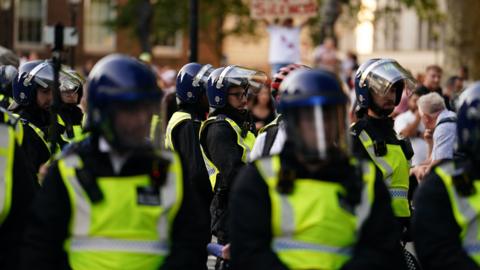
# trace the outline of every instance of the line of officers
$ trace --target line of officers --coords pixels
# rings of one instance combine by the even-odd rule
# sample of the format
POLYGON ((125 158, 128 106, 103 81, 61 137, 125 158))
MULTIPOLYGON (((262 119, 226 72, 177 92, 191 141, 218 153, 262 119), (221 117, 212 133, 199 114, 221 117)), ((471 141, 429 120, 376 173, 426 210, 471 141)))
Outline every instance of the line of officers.
POLYGON ((480 161, 480 83, 473 84, 460 97, 458 113, 458 150, 463 158, 443 162, 433 168, 414 194, 415 181, 409 178, 409 161, 413 154, 409 141, 396 136, 390 115, 405 91, 410 92, 414 86, 412 75, 393 59, 371 59, 360 66, 354 79, 359 121, 349 126, 347 109, 349 100, 338 78, 330 72, 296 64, 284 67, 272 78, 271 85, 263 72, 233 65, 219 68, 193 63, 186 64, 177 75, 176 97, 179 108, 167 122, 162 119, 159 107, 162 94, 151 68, 131 57, 115 54, 101 59, 90 73, 86 88, 86 118, 78 108, 84 82, 75 72, 62 67, 59 78, 62 102, 57 119, 52 119, 53 65, 50 61, 27 62, 19 67, 18 72, 7 66, 0 67, 2 101, 0 135, 0 269, 206 269, 207 254, 206 247, 214 235, 218 243, 225 245, 222 259, 217 260, 216 269, 421 269, 480 269, 480 171, 477 165, 480 161), (270 86, 279 114, 275 120, 257 133, 246 108, 247 98, 270 86), (405 244, 414 240, 416 258, 405 249, 405 244))

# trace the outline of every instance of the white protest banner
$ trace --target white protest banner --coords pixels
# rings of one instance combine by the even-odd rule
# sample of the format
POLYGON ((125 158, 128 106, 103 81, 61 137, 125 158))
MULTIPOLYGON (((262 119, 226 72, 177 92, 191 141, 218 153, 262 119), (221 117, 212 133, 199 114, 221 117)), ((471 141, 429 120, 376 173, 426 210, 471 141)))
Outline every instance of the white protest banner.
POLYGON ((317 0, 251 0, 251 17, 255 19, 279 18, 280 19, 285 18, 289 18, 300 17, 307 18, 317 16, 318 12, 317 0))

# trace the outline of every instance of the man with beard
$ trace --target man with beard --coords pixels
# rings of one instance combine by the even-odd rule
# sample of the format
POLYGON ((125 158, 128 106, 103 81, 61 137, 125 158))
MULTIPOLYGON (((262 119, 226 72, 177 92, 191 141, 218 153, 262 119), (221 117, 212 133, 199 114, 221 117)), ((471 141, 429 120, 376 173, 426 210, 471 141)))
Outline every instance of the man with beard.
MULTIPOLYGON (((255 127, 249 119, 249 115, 246 109, 248 93, 257 93, 266 82, 267 76, 262 72, 236 66, 215 69, 209 76, 207 84, 207 95, 211 111, 209 117, 202 125, 200 131, 200 142, 204 153, 204 157, 211 183, 214 190, 214 195, 211 206, 211 219, 212 233, 217 237, 219 244, 225 244, 229 242, 227 226, 228 212, 228 201, 230 188, 240 168, 246 163, 255 140, 254 131, 255 127)), ((217 270, 221 267, 217 262, 217 270)), ((227 269, 226 265, 221 269, 227 269)))
POLYGON ((394 122, 390 116, 395 108, 399 103, 404 89, 413 89, 414 81, 411 75, 402 66, 392 59, 371 59, 360 66, 356 74, 355 81, 356 98, 359 108, 358 115, 359 121, 352 126, 351 132, 354 137, 354 151, 357 155, 371 159, 382 172, 384 180, 389 190, 392 200, 393 212, 406 232, 411 214, 409 200, 409 161, 414 154, 409 141, 399 139, 393 127, 394 122))

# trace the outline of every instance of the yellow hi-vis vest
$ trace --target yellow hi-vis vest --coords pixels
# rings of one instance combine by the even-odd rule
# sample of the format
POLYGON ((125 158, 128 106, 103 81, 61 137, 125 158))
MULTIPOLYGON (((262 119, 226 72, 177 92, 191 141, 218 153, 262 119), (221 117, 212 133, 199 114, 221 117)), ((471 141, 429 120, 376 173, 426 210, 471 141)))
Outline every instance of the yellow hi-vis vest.
POLYGON ((441 179, 444 184, 448 194, 454 218, 461 229, 460 238, 463 248, 470 257, 480 266, 480 225, 479 227, 480 219, 480 181, 477 180, 473 182, 476 192, 469 196, 464 197, 458 193, 453 182, 452 177, 455 173, 455 166, 453 162, 449 162, 435 167, 435 172, 441 179))
POLYGON ((185 112, 178 111, 173 114, 168 123, 167 126, 165 137, 165 148, 169 150, 174 151, 174 147, 172 137, 172 132, 175 127, 182 122, 187 120, 191 120, 191 116, 190 114, 185 112))
POLYGON ((272 249, 283 263, 290 269, 339 269, 351 258, 354 245, 357 241, 358 232, 370 213, 374 198, 375 168, 372 162, 362 162, 363 180, 363 186, 360 203, 353 208, 353 213, 341 206, 338 195, 347 193, 341 184, 313 179, 295 179, 292 194, 282 194, 277 191, 278 175, 281 165, 279 156, 277 155, 255 161, 256 166, 268 186, 271 204, 272 240, 272 249))
POLYGON ((390 193, 392 200, 392 206, 395 216, 400 217, 409 217, 411 216, 408 198, 409 182, 409 163, 400 145, 387 144, 387 154, 384 156, 376 156, 374 148, 374 142, 365 130, 362 130, 359 135, 359 139, 372 160, 382 172, 384 180, 390 193))
POLYGON ((59 160, 58 165, 59 171, 67 190, 70 201, 71 215, 69 228, 70 236, 63 244, 68 256, 69 263, 72 269, 83 269, 87 270, 104 269, 136 269, 140 270, 159 269, 168 254, 171 244, 170 239, 173 222, 183 199, 182 169, 179 157, 171 152, 162 154, 171 161, 165 183, 159 190, 159 203, 145 203, 139 204, 140 197, 138 190, 142 188, 151 188, 149 175, 102 177, 96 179, 104 198, 99 202, 93 204, 77 178, 76 169, 84 167, 81 158, 74 153, 59 160))
MULTIPOLYGON (((203 131, 205 130, 208 125, 220 119, 227 122, 232 128, 235 132, 237 136, 237 143, 243 150, 241 158, 242 162, 246 163, 251 150, 255 142, 255 136, 252 132, 248 131, 245 137, 242 137, 242 129, 231 119, 227 117, 221 118, 218 116, 212 116, 202 123, 200 130, 200 138, 202 138, 203 131)), ((203 157, 207 170, 213 191, 215 187, 217 176, 219 173, 219 171, 210 158, 206 155, 201 144, 201 150, 203 157)))
MULTIPOLYGON (((61 137, 65 142, 70 143, 77 141, 79 141, 85 137, 83 133, 83 129, 81 125, 74 125, 72 126, 73 132, 73 137, 71 137, 67 134, 66 130, 62 135, 61 133, 61 137)), ((57 114, 57 123, 61 126, 65 128, 66 128, 66 126, 65 122, 62 118, 60 114, 57 114)))
POLYGON ((13 178, 13 170, 14 158, 15 146, 17 137, 15 134, 15 129, 7 124, 1 122, 0 127, 0 226, 4 222, 8 215, 11 209, 12 198, 13 178))

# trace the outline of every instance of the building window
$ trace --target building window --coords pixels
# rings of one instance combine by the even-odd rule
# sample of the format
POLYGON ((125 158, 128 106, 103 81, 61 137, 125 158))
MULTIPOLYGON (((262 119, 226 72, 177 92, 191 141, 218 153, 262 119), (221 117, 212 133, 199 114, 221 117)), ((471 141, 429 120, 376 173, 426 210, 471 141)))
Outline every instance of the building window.
POLYGON ((85 0, 84 3, 84 19, 84 46, 86 51, 91 52, 96 52, 101 53, 110 52, 115 50, 115 43, 116 37, 113 29, 108 26, 107 23, 113 20, 115 16, 114 4, 112 0, 85 0))
POLYGON ((183 31, 178 31, 172 34, 162 35, 158 35, 154 37, 153 42, 153 51, 154 55, 180 57, 182 53, 183 43, 183 31))
POLYGON ((32 49, 42 44, 42 34, 43 28, 46 24, 47 8, 47 0, 16 0, 15 5, 15 47, 22 49, 23 48, 32 49))

